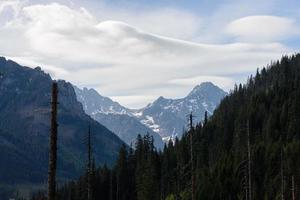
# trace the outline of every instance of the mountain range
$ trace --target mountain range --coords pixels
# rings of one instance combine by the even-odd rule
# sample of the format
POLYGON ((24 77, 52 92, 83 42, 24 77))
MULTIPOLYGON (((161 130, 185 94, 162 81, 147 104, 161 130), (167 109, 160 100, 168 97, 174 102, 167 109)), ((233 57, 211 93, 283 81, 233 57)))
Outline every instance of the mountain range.
MULTIPOLYGON (((93 143, 93 153, 97 165, 110 165, 114 163, 120 147, 126 143, 133 146, 138 134, 144 135, 148 133, 153 136, 155 146, 160 150, 164 145, 162 138, 167 139, 173 136, 181 136, 182 130, 186 124, 186 115, 193 111, 200 121, 205 112, 212 113, 226 93, 211 83, 203 83, 193 89, 186 97, 179 99, 168 99, 160 97, 152 103, 141 109, 129 109, 110 99, 102 96, 95 89, 80 89, 63 80, 58 80, 58 99, 59 103, 58 110, 58 182, 74 178, 83 172, 86 156, 86 146, 85 142, 88 126, 91 126, 93 143)), ((53 79, 39 67, 33 68, 22 66, 10 60, 0 57, 0 158, 0 198, 7 188, 22 189, 28 189, 29 185, 43 185, 47 179, 48 148, 50 127, 50 118, 51 86, 53 79)))
POLYGON ((164 144, 159 134, 155 132, 150 128, 142 123, 133 115, 131 110, 122 106, 118 103, 110 99, 111 98, 101 96, 96 90, 87 88, 79 89, 78 87, 74 86, 78 101, 81 102, 86 113, 91 116, 91 117, 105 126, 116 134, 129 145, 134 145, 138 134, 142 135, 149 134, 154 138, 156 148, 162 148, 164 144))
POLYGON ((87 88, 79 89, 78 87, 74 86, 78 101, 81 102, 86 113, 115 133, 128 144, 131 144, 135 139, 138 134, 144 135, 144 134, 148 133, 154 137, 156 147, 162 148, 162 140, 167 141, 172 138, 181 136, 187 124, 187 115, 192 112, 195 117, 195 121, 198 122, 202 120, 206 111, 210 116, 221 100, 227 93, 215 85, 210 82, 204 82, 194 88, 186 97, 178 99, 168 99, 161 96, 156 100, 145 107, 140 109, 130 109, 123 106, 107 97, 101 96, 96 90, 87 88))

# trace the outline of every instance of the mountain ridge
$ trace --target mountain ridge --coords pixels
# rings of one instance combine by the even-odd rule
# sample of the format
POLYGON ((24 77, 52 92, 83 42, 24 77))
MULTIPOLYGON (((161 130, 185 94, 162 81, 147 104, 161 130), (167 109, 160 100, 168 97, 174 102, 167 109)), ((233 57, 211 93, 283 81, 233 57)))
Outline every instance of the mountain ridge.
MULTIPOLYGON (((161 96, 151 103, 140 109, 129 109, 110 99, 99 94, 96 90, 87 88, 79 89, 78 87, 74 86, 77 95, 77 99, 84 105, 85 112, 101 123, 105 121, 104 116, 109 114, 118 115, 125 115, 134 118, 149 129, 140 129, 144 133, 149 132, 150 128, 152 131, 151 135, 156 137, 154 133, 158 133, 166 142, 171 137, 181 137, 182 131, 186 125, 186 115, 193 111, 197 116, 196 120, 200 122, 203 118, 205 112, 208 112, 210 116, 222 98, 228 94, 211 82, 203 82, 192 89, 185 97, 176 99, 166 98, 161 96)), ((106 126, 109 128, 122 138, 123 137, 129 137, 112 123, 106 123, 106 126)), ((126 139, 127 144, 132 142, 133 138, 130 140, 126 139)), ((128 134, 137 135, 128 132, 128 134)), ((136 126, 140 126, 140 124, 136 124, 136 126)), ((109 118, 112 119, 111 115, 109 118)))

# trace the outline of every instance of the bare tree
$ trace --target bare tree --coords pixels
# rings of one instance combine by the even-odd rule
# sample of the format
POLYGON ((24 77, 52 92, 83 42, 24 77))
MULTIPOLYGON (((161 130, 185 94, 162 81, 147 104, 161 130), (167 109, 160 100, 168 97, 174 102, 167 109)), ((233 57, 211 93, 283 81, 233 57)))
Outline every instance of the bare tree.
POLYGON ((192 200, 195 200, 195 183, 194 170, 194 166, 193 149, 193 135, 194 131, 193 122, 193 117, 192 112, 189 116, 190 133, 190 155, 191 171, 191 175, 192 189, 191 187, 192 191, 191 193, 192 195, 192 200))
POLYGON ((292 200, 296 200, 295 193, 295 184, 294 175, 292 175, 292 189, 291 187, 292 195, 292 200))
POLYGON ((54 81, 52 84, 52 99, 51 106, 52 104, 51 119, 51 129, 49 145, 50 146, 49 153, 49 158, 48 179, 48 200, 55 200, 56 192, 56 175, 57 155, 57 126, 58 128, 57 119, 57 106, 58 102, 57 101, 58 87, 56 82, 54 81))
POLYGON ((92 174, 91 165, 92 154, 91 139, 91 130, 89 125, 88 129, 87 140, 87 150, 88 154, 87 167, 87 197, 88 195, 87 200, 91 200, 92 199, 91 190, 92 192, 91 187, 91 172, 92 174))

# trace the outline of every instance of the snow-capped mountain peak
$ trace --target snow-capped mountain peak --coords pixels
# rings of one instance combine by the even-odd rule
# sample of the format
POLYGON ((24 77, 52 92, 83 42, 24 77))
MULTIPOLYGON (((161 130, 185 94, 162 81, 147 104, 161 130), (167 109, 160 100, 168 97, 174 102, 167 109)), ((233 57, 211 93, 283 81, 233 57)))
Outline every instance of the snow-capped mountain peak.
POLYGON ((168 99, 161 96, 156 100, 152 103, 148 105, 144 108, 139 110, 135 110, 135 115, 141 122, 153 130, 159 133, 163 138, 174 137, 174 135, 180 137, 183 129, 185 129, 187 122, 186 117, 191 111, 197 116, 196 119, 198 122, 202 120, 206 111, 209 115, 213 113, 214 110, 218 105, 220 101, 227 93, 212 83, 210 82, 204 82, 194 88, 186 97, 177 99, 168 99))
MULTIPOLYGON (((85 88, 81 90, 75 87, 78 100, 82 103, 86 113, 90 115, 95 119, 101 120, 100 122, 105 123, 105 114, 108 118, 108 114, 112 118, 111 114, 116 115, 125 115, 135 119, 138 122, 142 125, 140 127, 144 126, 151 130, 154 136, 156 132, 163 138, 173 138, 177 136, 180 137, 184 129, 186 128, 187 120, 186 116, 192 111, 196 117, 194 121, 198 122, 202 120, 206 111, 210 115, 211 115, 221 100, 226 94, 222 89, 210 82, 204 82, 194 87, 190 93, 185 97, 177 99, 171 99, 161 96, 156 100, 145 107, 141 109, 135 109, 135 110, 126 108, 106 97, 101 96, 98 92, 92 89, 87 89, 85 88)), ((111 130, 120 132, 116 134, 123 136, 126 135, 126 138, 130 138, 127 134, 133 134, 131 133, 122 133, 122 131, 119 127, 120 117, 118 123, 119 124, 107 123, 107 124, 111 130)), ((134 123, 123 123, 123 126, 133 126, 134 123)), ((135 121, 134 126, 138 126, 135 121)), ((148 131, 144 127, 143 130, 148 131)), ((130 129, 131 131, 138 129, 130 129)), ((126 119, 127 122, 130 119, 126 119)), ((122 119, 124 122, 124 117, 122 119)))
POLYGON ((192 96, 217 96, 226 94, 225 92, 215 85, 213 83, 209 82, 204 82, 199 85, 195 86, 192 90, 187 96, 187 97, 192 96))

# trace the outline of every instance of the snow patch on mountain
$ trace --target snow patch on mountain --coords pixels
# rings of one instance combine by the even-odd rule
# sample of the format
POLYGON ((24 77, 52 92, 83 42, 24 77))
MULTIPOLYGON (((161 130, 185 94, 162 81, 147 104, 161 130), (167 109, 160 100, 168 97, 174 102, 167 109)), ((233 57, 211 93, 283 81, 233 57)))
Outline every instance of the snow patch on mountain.
POLYGON ((142 123, 153 130, 155 132, 159 133, 159 127, 161 127, 157 124, 155 122, 153 118, 154 117, 152 117, 148 115, 146 115, 144 119, 140 120, 141 122, 142 123))

